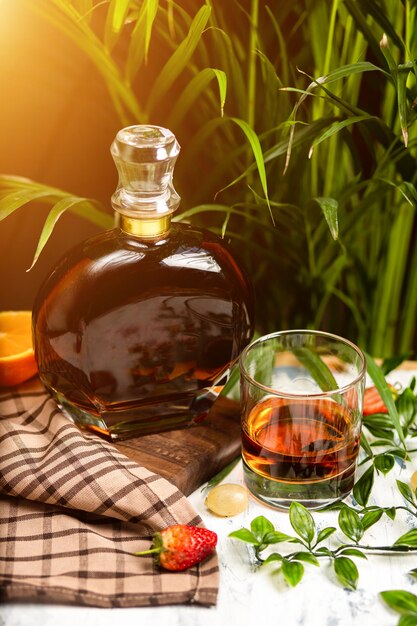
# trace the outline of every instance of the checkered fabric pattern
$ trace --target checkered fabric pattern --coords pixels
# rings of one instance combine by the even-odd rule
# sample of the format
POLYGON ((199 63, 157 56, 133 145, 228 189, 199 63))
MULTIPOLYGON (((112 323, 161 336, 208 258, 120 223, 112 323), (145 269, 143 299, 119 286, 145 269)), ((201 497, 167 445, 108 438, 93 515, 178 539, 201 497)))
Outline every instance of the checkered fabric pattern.
POLYGON ((200 565, 180 573, 164 572, 156 566, 152 557, 134 557, 132 552, 148 549, 153 532, 175 523, 202 525, 201 521, 187 500, 172 483, 146 469, 124 455, 112 445, 93 435, 85 436, 61 413, 50 396, 36 387, 32 390, 0 396, 0 601, 14 600, 71 603, 103 607, 125 607, 196 602, 203 605, 215 605, 218 587, 218 562, 215 553, 200 565))

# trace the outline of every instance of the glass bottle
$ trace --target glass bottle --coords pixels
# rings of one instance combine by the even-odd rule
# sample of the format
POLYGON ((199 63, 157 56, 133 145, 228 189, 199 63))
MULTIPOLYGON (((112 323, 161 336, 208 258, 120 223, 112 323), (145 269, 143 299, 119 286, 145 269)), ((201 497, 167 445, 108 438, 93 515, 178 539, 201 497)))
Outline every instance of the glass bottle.
POLYGON ((226 381, 230 367, 253 334, 253 303, 251 287, 244 273, 220 239, 208 231, 181 223, 171 223, 171 218, 180 201, 172 183, 173 168, 180 148, 173 133, 161 127, 139 125, 120 130, 110 149, 119 173, 119 183, 111 202, 117 217, 117 227, 90 238, 63 257, 40 288, 33 310, 34 346, 41 379, 66 414, 82 428, 91 429, 113 440, 190 425, 203 419, 226 381))

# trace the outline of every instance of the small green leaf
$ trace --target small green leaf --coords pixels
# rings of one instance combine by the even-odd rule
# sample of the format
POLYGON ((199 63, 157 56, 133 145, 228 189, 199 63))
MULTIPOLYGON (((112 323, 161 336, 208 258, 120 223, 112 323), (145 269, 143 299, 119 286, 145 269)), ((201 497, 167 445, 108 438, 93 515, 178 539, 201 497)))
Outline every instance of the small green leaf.
POLYGON ((384 413, 375 413, 363 416, 363 421, 364 425, 369 426, 379 427, 382 429, 389 429, 387 430, 393 429, 393 425, 391 423, 388 415, 384 413))
POLYGON ((394 434, 393 430, 389 427, 383 428, 375 427, 372 423, 367 420, 364 424, 374 437, 378 437, 378 441, 373 441, 371 445, 375 447, 379 445, 394 445, 394 434))
POLYGON ((291 558, 295 561, 304 562, 312 564, 316 566, 319 566, 319 562, 317 558, 313 554, 309 552, 302 551, 300 552, 294 553, 291 558))
POLYGON ((320 206, 330 230, 330 232, 334 240, 338 240, 338 202, 332 198, 317 197, 313 199, 320 205, 320 206))
POLYGON ((254 535, 258 538, 259 542, 264 542, 264 537, 269 533, 275 532, 274 526, 268 519, 263 516, 258 516, 252 520, 251 525, 251 530, 254 535))
POLYGON ((397 479, 396 481, 397 485, 398 488, 401 494, 405 499, 406 500, 415 507, 416 506, 415 501, 414 495, 409 485, 397 479))
POLYGON ((348 538, 352 540, 357 544, 363 535, 364 530, 359 515, 354 511, 348 508, 345 508, 340 511, 339 515, 338 520, 339 525, 342 531, 348 538))
POLYGON ((417 568, 415 568, 411 570, 408 573, 408 575, 412 577, 412 578, 416 578, 417 580, 417 568))
POLYGON ((359 576, 357 568, 354 562, 350 559, 346 557, 342 556, 343 557, 337 557, 334 561, 334 570, 339 580, 343 585, 343 586, 353 590, 356 589, 359 576))
POLYGON ((267 544, 274 544, 287 541, 288 542, 294 542, 299 540, 286 534, 278 531, 272 531, 265 534, 263 538, 263 542, 267 544))
POLYGON ((397 457, 400 459, 409 460, 408 453, 407 451, 401 448, 391 448, 386 451, 387 454, 391 454, 395 457, 397 457))
POLYGON ((242 529, 229 533, 229 537, 235 538, 245 542, 257 545, 259 544, 259 542, 256 536, 246 528, 242 528, 242 529))
POLYGON ((337 529, 334 527, 327 527, 321 530, 320 530, 317 536, 317 538, 316 545, 317 545, 326 539, 334 533, 337 529))
POLYGON ((314 538, 315 534, 315 524, 311 513, 302 505, 297 502, 292 502, 290 508, 289 515, 291 524, 296 533, 310 545, 314 538))
POLYGON ((406 615, 415 615, 417 618, 417 596, 409 592, 401 590, 390 590, 381 592, 380 594, 385 603, 391 608, 401 614, 406 615))
POLYGON ((340 501, 336 501, 336 502, 330 504, 322 508, 321 511, 332 511, 341 510, 341 509, 346 507, 348 505, 344 502, 340 501))
POLYGON ((327 556, 332 557, 333 555, 333 553, 327 547, 323 546, 316 550, 316 554, 324 555, 327 556))
POLYGON ((365 452, 368 457, 371 458, 373 457, 373 452, 371 447, 364 433, 365 432, 362 432, 360 442, 361 446, 365 452))
POLYGON ((283 559, 283 557, 278 553, 273 553, 269 555, 268 556, 263 562, 262 560, 262 565, 264 565, 273 562, 282 561, 283 559))
POLYGON ((392 520, 394 520, 396 516, 396 508, 394 507, 390 507, 384 509, 385 514, 392 520))
POLYGON ((367 557, 364 553, 359 550, 355 548, 346 548, 342 550, 338 553, 342 556, 342 555, 347 556, 354 556, 358 558, 368 559, 367 558, 367 557))
POLYGON ((301 580, 303 576, 304 572, 304 568, 302 564, 298 562, 288 560, 283 558, 282 563, 281 570, 287 582, 294 588, 301 580))
POLYGON ((367 503, 371 493, 374 481, 374 467, 370 466, 356 483, 353 488, 353 495, 355 499, 361 506, 365 507, 367 503))
POLYGON ((409 531, 403 535, 398 538, 394 543, 393 545, 396 546, 404 546, 417 547, 417 528, 416 528, 409 531))
POLYGON ((378 510, 369 511, 364 514, 361 520, 364 531, 366 530, 379 521, 379 520, 383 514, 383 509, 376 509, 378 510))
POLYGON ((412 390, 408 386, 398 397, 396 401, 396 405, 404 426, 405 434, 412 423, 413 424, 415 420, 417 412, 417 398, 412 390))
POLYGON ((395 457, 387 453, 383 453, 374 457, 374 464, 377 470, 382 472, 385 475, 390 472, 393 468, 395 464, 395 457))

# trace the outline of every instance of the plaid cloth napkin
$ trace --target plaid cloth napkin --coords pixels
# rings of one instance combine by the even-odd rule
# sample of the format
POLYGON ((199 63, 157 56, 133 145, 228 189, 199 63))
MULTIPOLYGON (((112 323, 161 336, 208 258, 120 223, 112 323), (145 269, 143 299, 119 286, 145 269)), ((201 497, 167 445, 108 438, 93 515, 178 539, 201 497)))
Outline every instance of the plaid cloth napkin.
POLYGON ((187 500, 174 485, 125 456, 112 445, 93 435, 84 435, 60 412, 55 403, 41 386, 32 384, 18 391, 0 396, 0 601, 13 600, 71 603, 103 607, 125 607, 184 603, 215 604, 218 590, 218 563, 215 553, 200 565, 180 573, 165 572, 157 567, 151 557, 133 557, 132 552, 150 548, 150 538, 154 532, 174 523, 201 525, 201 521, 187 500))

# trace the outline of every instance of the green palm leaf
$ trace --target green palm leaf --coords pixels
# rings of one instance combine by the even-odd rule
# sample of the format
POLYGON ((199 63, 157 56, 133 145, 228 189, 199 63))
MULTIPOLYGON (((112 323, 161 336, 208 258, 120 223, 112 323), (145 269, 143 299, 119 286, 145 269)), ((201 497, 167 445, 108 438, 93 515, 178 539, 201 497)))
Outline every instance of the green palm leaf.
POLYGON ((130 0, 110 0, 105 26, 104 41, 107 48, 111 49, 116 42, 125 21, 129 8, 130 0))
POLYGON ((56 188, 34 182, 28 179, 9 176, 0 176, 0 190, 4 189, 0 202, 0 221, 18 209, 33 201, 41 201, 50 204, 52 208, 44 224, 31 267, 34 265, 52 233, 56 223, 65 211, 69 211, 93 223, 102 228, 111 228, 113 224, 113 218, 100 209, 96 202, 70 194, 56 188))
POLYGON ((205 92, 207 88, 213 79, 217 80, 219 91, 219 97, 220 113, 223 117, 224 106, 226 98, 227 84, 227 77, 224 71, 213 68, 206 68, 193 77, 184 90, 176 102, 171 112, 169 120, 169 125, 176 128, 183 120, 201 93, 205 92))
POLYGON ((69 196, 58 201, 53 207, 49 213, 44 223, 32 263, 29 270, 35 265, 55 226, 58 220, 66 211, 71 209, 79 215, 101 226, 103 225, 102 215, 97 209, 92 202, 87 199, 74 196, 69 196))
POLYGON ((180 74, 187 66, 201 38, 203 32, 207 24, 211 11, 210 7, 206 5, 201 7, 192 22, 188 33, 186 37, 181 43, 169 59, 160 72, 153 86, 148 103, 148 110, 152 111, 157 103, 160 103, 167 92, 180 74))
POLYGON ((145 0, 142 4, 133 30, 131 36, 126 67, 126 80, 131 84, 140 68, 143 62, 147 62, 148 52, 154 23, 157 13, 159 4, 159 0, 145 0))

